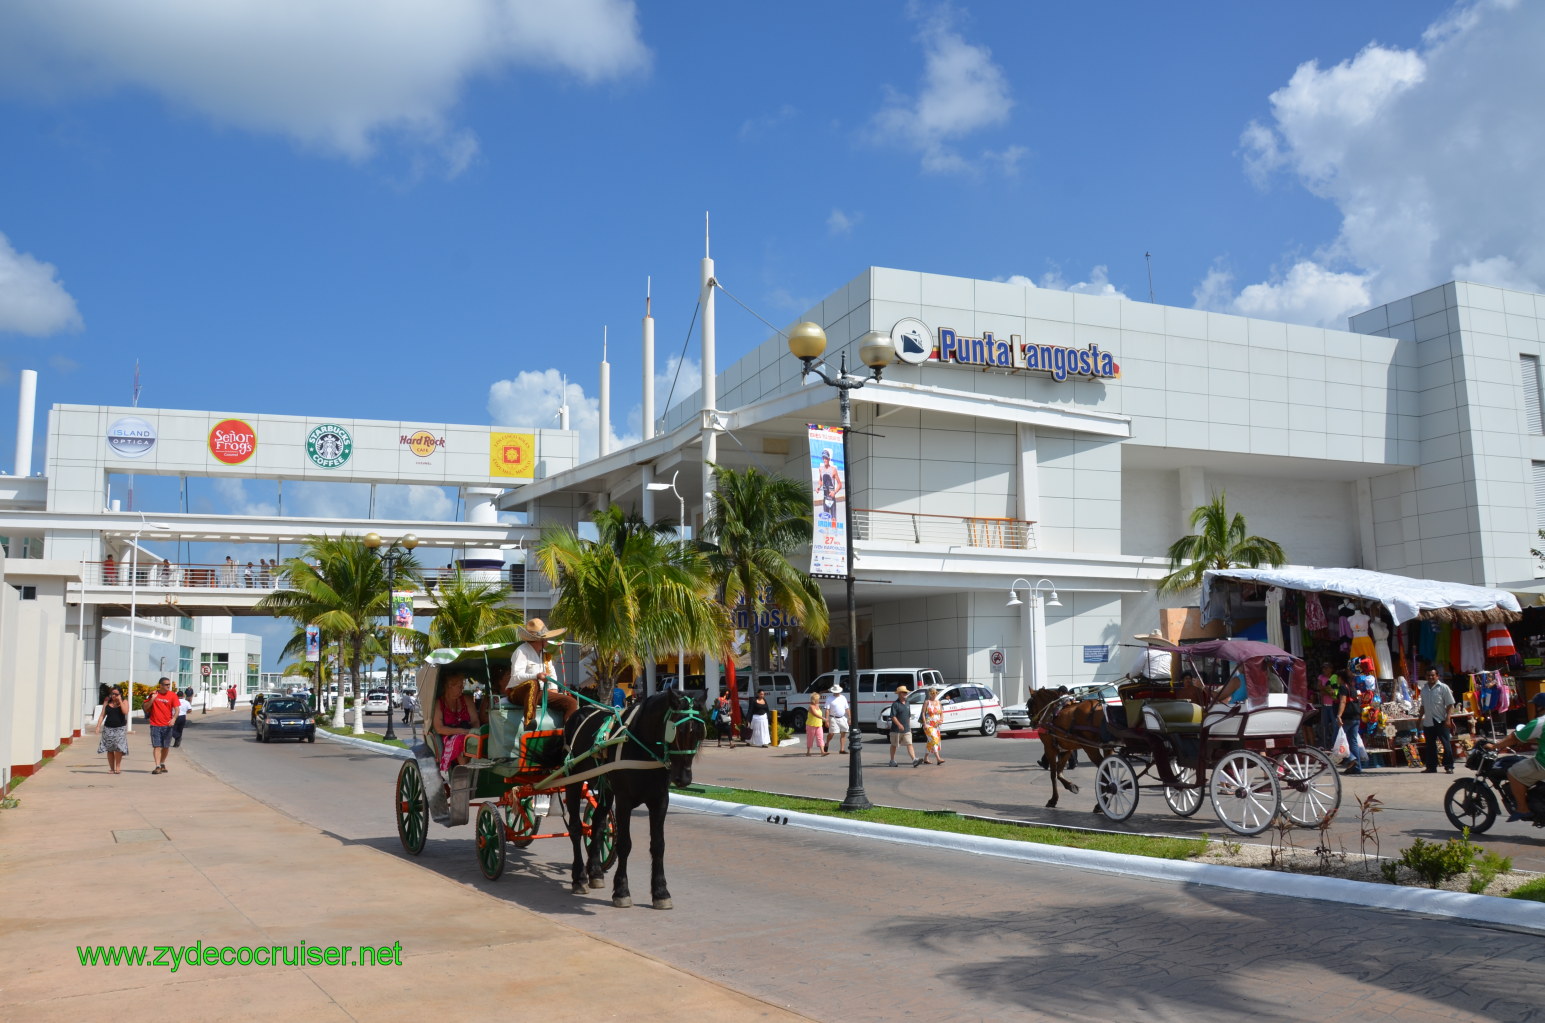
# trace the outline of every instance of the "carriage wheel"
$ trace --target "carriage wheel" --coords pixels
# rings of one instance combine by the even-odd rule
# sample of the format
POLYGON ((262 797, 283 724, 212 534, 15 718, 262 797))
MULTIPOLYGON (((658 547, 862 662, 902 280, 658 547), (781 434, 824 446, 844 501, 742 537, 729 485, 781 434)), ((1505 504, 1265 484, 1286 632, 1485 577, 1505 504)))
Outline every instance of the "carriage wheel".
POLYGON ((1232 831, 1243 836, 1258 835, 1269 827, 1282 806, 1276 765, 1259 754, 1249 750, 1237 749, 1225 755, 1214 770, 1209 781, 1209 791, 1213 808, 1220 821, 1232 831))
POLYGON ((1202 804, 1204 796, 1203 788, 1196 784, 1196 770, 1188 767, 1174 767, 1173 772, 1180 785, 1172 786, 1166 785, 1164 791, 1165 800, 1171 811, 1180 817, 1189 817, 1195 814, 1202 804))
POLYGON ((1280 769, 1278 781, 1281 791, 1283 812, 1293 823, 1302 827, 1319 827, 1339 809, 1342 788, 1339 775, 1332 760, 1320 750, 1312 747, 1299 747, 1279 754, 1274 758, 1280 769))
MULTIPOLYGON (((601 870, 610 871, 616 859, 616 822, 614 804, 613 809, 609 809, 604 822, 600 850, 601 870)), ((596 822, 594 818, 597 804, 593 796, 589 783, 585 783, 580 804, 580 816, 583 833, 588 841, 596 822)))
POLYGON ((515 805, 506 807, 507 812, 510 843, 517 848, 525 848, 531 845, 541 826, 544 817, 535 813, 535 797, 525 797, 519 799, 515 805))
POLYGON ((506 846, 505 827, 501 815, 494 804, 485 803, 480 806, 476 820, 475 831, 476 850, 479 868, 488 880, 497 880, 503 872, 506 860, 506 846))
POLYGON ((1455 781, 1446 792, 1444 800, 1444 810, 1451 824, 1458 830, 1468 829, 1472 835, 1482 834, 1490 828, 1498 816, 1499 809, 1496 797, 1478 779, 1466 778, 1455 781))
POLYGON ((1135 811, 1138 800, 1137 775, 1130 763, 1123 754, 1116 754, 1101 760, 1097 771, 1096 798, 1100 811, 1112 822, 1126 821, 1135 811))
POLYGON ((405 850, 412 855, 419 855, 425 846, 429 820, 428 803, 419 766, 415 760, 407 760, 399 771, 396 787, 396 815, 399 838, 405 850))

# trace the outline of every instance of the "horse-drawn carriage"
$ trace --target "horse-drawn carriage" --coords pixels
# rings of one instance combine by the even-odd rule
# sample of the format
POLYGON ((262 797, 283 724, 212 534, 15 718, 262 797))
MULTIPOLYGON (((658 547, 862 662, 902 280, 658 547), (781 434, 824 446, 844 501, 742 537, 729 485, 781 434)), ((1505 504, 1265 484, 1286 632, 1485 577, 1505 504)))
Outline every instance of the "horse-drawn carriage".
MULTIPOLYGON (((603 874, 620 860, 613 903, 627 904, 626 861, 630 845, 626 817, 639 802, 650 802, 651 827, 663 827, 666 782, 689 784, 691 759, 706 731, 700 709, 679 694, 662 693, 619 709, 586 700, 562 727, 548 707, 545 689, 533 709, 511 704, 494 691, 493 681, 507 676, 515 645, 436 650, 417 673, 424 710, 425 734, 399 772, 394 793, 399 838, 406 852, 416 856, 425 848, 430 820, 451 828, 473 819, 478 865, 485 877, 497 880, 506 866, 508 844, 522 849, 538 838, 571 838, 575 852, 574 888, 601 887, 603 874), (467 738, 468 763, 441 768, 442 741, 432 728, 444 681, 456 675, 486 687, 486 723, 467 738), (546 834, 540 832, 557 794, 568 830, 546 834), (655 788, 662 793, 657 805, 649 800, 655 788), (651 774, 653 785, 636 780, 651 774), (617 814, 624 816, 619 835, 617 814)), ((664 885, 661 852, 655 863, 657 908, 664 885)))
POLYGON ((1136 811, 1141 780, 1154 777, 1171 811, 1186 818, 1196 813, 1206 798, 1222 823, 1240 836, 1261 834, 1281 814, 1297 826, 1318 827, 1340 806, 1341 783, 1333 761, 1318 748, 1297 742, 1306 717, 1311 712, 1304 661, 1270 644, 1241 640, 1222 640, 1159 648, 1172 653, 1172 679, 1127 678, 1117 685, 1121 707, 1107 707, 1105 701, 1064 699, 1050 705, 1039 718, 1053 776, 1052 807, 1057 803, 1057 785, 1077 791, 1060 773, 1072 751, 1085 748, 1097 762, 1096 799, 1099 811, 1112 821, 1125 821, 1136 811))

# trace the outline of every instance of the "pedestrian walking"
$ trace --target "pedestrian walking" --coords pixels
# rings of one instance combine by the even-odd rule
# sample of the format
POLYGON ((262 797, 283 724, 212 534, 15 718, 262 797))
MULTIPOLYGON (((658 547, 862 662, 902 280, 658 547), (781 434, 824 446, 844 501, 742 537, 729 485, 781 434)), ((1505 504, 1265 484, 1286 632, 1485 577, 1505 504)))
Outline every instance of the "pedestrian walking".
POLYGON ((943 709, 939 697, 939 690, 937 686, 929 686, 921 712, 921 719, 925 740, 925 752, 921 760, 914 763, 914 767, 928 762, 931 754, 939 766, 945 763, 942 753, 942 743, 941 730, 943 718, 943 709))
POLYGON ((412 692, 408 692, 403 695, 402 700, 402 722, 405 724, 410 724, 418 708, 418 704, 416 693, 412 692))
POLYGON ((158 689, 148 696, 144 702, 146 718, 149 727, 154 766, 151 774, 167 774, 166 762, 181 701, 180 696, 172 690, 170 678, 164 676, 158 680, 158 689))
POLYGON ((121 773, 122 760, 128 753, 127 737, 128 711, 120 691, 116 688, 109 688, 94 723, 94 730, 101 735, 97 753, 106 755, 110 773, 116 775, 121 773))
POLYGON ((1447 773, 1454 773, 1454 752, 1452 740, 1452 716, 1455 705, 1455 699, 1449 687, 1442 682, 1437 669, 1429 670, 1426 682, 1420 686, 1421 725, 1423 740, 1422 758, 1424 766, 1424 773, 1437 773, 1437 746, 1441 743, 1443 753, 1442 766, 1447 773))
POLYGON ((908 758, 914 767, 921 763, 921 758, 916 756, 912 743, 912 731, 911 708, 907 700, 910 690, 905 686, 898 686, 896 690, 896 698, 890 706, 891 715, 890 728, 890 755, 889 766, 894 767, 898 766, 896 756, 898 749, 904 746, 908 758))
POLYGON ((177 717, 173 727, 173 747, 180 747, 188 715, 192 709, 191 698, 192 692, 191 688, 178 694, 179 703, 177 717))
POLYGON ((733 733, 733 718, 728 696, 723 692, 716 698, 712 711, 712 720, 714 725, 718 746, 723 747, 725 738, 729 738, 729 748, 734 749, 735 737, 733 733))
POLYGON ((758 690, 748 708, 748 714, 750 726, 750 745, 760 748, 770 747, 770 712, 764 692, 758 690))
POLYGON ((614 684, 611 694, 610 701, 612 708, 620 710, 626 706, 627 696, 627 691, 619 684, 614 684))
POLYGON ((1362 707, 1354 686, 1349 683, 1341 685, 1337 706, 1338 717, 1349 748, 1348 759, 1343 765, 1345 774, 1361 774, 1368 764, 1369 759, 1360 735, 1362 707))
POLYGON ((837 744, 839 754, 846 754, 849 726, 849 702, 840 683, 833 683, 823 701, 825 706, 828 730, 827 748, 828 752, 833 742, 837 744))
POLYGON ((1337 715, 1337 708, 1342 686, 1340 676, 1331 671, 1329 664, 1322 664, 1319 670, 1318 681, 1320 708, 1320 746, 1328 750, 1334 747, 1339 725, 1337 715))
POLYGON ((830 755, 824 740, 825 734, 825 725, 821 694, 812 693, 805 720, 807 756, 811 755, 812 749, 819 749, 823 756, 830 755))
POLYGON ((226 693, 230 710, 234 710, 237 697, 237 689, 233 684, 227 687, 226 693))

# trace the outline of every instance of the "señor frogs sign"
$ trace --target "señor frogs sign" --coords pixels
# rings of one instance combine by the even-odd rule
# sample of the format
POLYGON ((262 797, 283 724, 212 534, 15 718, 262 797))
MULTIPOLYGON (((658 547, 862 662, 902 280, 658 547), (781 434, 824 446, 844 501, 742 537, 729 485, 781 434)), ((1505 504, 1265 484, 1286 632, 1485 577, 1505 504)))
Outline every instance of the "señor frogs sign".
POLYGON ((233 465, 241 464, 251 458, 256 449, 257 437, 254 429, 245 421, 237 419, 227 419, 218 423, 211 429, 208 439, 208 448, 213 457, 224 464, 233 465))

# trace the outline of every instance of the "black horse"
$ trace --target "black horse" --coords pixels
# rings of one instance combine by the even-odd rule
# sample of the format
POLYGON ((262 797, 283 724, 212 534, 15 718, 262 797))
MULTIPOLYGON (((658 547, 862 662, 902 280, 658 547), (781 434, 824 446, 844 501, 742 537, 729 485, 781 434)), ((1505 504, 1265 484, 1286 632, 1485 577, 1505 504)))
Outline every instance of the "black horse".
POLYGON ((673 908, 664 873, 664 822, 671 784, 682 788, 692 783, 692 760, 707 731, 701 706, 677 690, 667 690, 628 706, 619 717, 611 708, 593 707, 570 716, 564 727, 564 746, 571 775, 613 763, 620 765, 588 783, 595 797, 589 846, 586 851, 580 814, 585 782, 565 787, 565 805, 573 850, 572 891, 577 894, 604 886, 606 820, 615 811, 617 863, 612 904, 622 909, 632 905, 626 870, 631 846, 630 815, 642 803, 649 810, 652 902, 654 909, 673 908))

